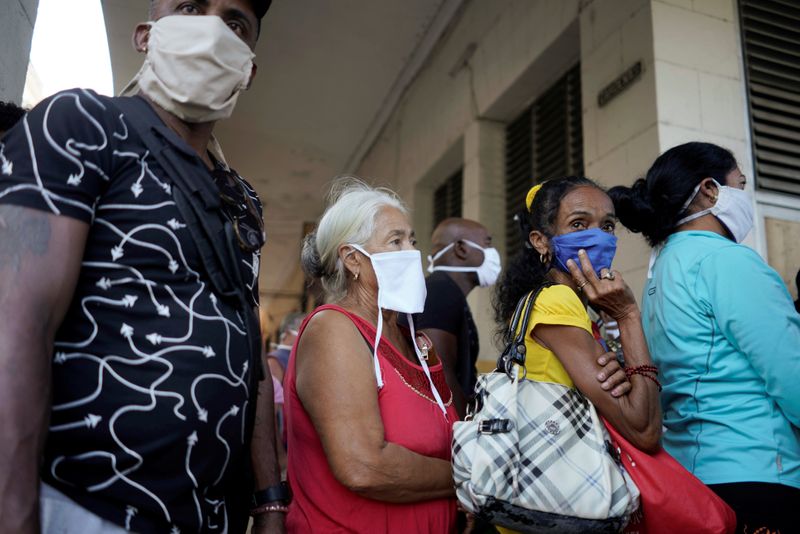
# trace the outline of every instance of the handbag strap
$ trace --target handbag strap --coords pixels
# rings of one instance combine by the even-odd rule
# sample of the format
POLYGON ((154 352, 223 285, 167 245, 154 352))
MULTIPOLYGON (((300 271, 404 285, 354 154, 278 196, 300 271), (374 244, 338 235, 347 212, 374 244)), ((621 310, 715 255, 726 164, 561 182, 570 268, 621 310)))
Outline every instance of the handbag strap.
POLYGON ((512 379, 516 376, 514 369, 515 364, 525 368, 526 349, 525 340, 527 334, 531 314, 535 303, 542 290, 553 284, 546 282, 534 290, 521 297, 518 303, 505 335, 506 347, 497 361, 497 370, 504 372, 512 379))

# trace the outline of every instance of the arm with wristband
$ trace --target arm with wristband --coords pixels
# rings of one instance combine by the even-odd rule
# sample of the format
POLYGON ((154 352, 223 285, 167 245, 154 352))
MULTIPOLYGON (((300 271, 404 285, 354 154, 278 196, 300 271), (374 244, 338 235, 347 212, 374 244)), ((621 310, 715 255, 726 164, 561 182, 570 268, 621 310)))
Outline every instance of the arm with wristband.
POLYGON ((604 310, 618 321, 628 369, 638 369, 628 372, 632 387, 628 394, 617 398, 608 395, 598 382, 596 360, 603 355, 603 350, 590 334, 573 326, 539 325, 534 334, 554 352, 576 385, 595 405, 599 413, 604 417, 627 439, 639 449, 650 452, 658 449, 661 432, 661 414, 657 383, 642 328, 639 309, 630 290, 618 273, 611 273, 611 277, 598 278, 585 252, 579 255, 581 266, 570 259, 567 264, 571 275, 586 296, 590 304, 604 310))

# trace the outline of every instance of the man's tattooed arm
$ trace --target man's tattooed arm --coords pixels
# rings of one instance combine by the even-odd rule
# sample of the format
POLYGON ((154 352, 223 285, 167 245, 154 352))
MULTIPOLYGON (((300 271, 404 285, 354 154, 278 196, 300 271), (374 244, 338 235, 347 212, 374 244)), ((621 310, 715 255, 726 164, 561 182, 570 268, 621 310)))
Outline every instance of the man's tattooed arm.
POLYGON ((88 229, 87 223, 28 208, 0 204, 0 430, 0 533, 39 532, 38 488, 40 455, 48 427, 51 362, 54 335, 70 303, 79 272, 88 229))
POLYGON ((51 234, 50 223, 45 213, 11 205, 0 205, 0 271, 9 268, 15 272, 19 271, 23 256, 29 254, 39 258, 47 252, 51 234))

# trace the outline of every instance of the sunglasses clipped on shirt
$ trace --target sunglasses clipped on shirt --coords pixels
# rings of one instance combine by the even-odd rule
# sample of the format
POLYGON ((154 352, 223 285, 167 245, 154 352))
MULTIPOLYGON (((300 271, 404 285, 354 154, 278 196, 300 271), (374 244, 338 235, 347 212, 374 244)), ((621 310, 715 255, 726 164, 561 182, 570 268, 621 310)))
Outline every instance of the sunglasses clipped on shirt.
POLYGON ((231 171, 219 166, 210 172, 218 188, 220 197, 225 211, 231 219, 239 247, 243 251, 247 253, 253 253, 260 249, 265 243, 264 223, 254 201, 239 178, 231 171))

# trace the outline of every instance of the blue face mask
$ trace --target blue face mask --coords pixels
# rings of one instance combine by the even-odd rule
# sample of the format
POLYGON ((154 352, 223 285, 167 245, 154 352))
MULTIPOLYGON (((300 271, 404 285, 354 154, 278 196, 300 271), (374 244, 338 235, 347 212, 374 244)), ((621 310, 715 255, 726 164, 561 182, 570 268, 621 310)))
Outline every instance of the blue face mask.
POLYGON ((550 240, 554 249, 555 265, 564 272, 569 273, 567 265, 567 259, 573 259, 580 269, 578 253, 579 249, 584 249, 598 277, 602 268, 610 268, 616 251, 617 238, 613 235, 597 228, 585 230, 556 236, 550 240))

